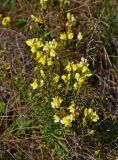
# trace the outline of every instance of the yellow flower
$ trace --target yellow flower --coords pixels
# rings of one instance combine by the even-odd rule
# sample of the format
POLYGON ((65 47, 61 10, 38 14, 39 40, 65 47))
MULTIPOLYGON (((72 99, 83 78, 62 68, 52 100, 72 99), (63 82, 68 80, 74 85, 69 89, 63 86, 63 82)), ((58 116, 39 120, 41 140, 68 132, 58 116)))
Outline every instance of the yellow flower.
POLYGON ((33 53, 37 52, 37 49, 35 45, 34 44, 31 48, 31 52, 33 53))
POLYGON ((69 34, 68 32, 68 39, 71 39, 69 40, 73 39, 74 35, 71 31, 69 34))
POLYGON ((83 66, 82 69, 82 71, 83 73, 88 71, 88 67, 87 66, 83 66))
POLYGON ((67 34, 65 33, 61 33, 60 35, 60 39, 63 40, 67 40, 67 34))
POLYGON ((42 56, 42 52, 38 51, 37 53, 36 51, 36 56, 35 60, 39 60, 42 56))
POLYGON ((97 113, 93 111, 93 109, 92 108, 88 108, 87 110, 87 107, 84 111, 84 116, 89 118, 92 122, 97 122, 99 119, 99 117, 97 113))
POLYGON ((43 65, 47 64, 46 63, 46 55, 42 56, 38 62, 42 64, 43 65))
POLYGON ((59 97, 55 97, 54 99, 53 97, 53 101, 51 103, 52 108, 59 108, 59 107, 61 104, 63 100, 59 97))
POLYGON ((70 62, 69 62, 65 69, 66 70, 69 72, 72 70, 72 67, 70 62))
POLYGON ((37 17, 33 15, 31 15, 31 19, 35 22, 41 24, 43 24, 43 20, 39 17, 37 17))
POLYGON ((54 80, 55 83, 58 83, 59 81, 59 77, 60 79, 59 75, 56 74, 56 75, 53 80, 54 80))
POLYGON ((83 62, 87 63, 87 59, 86 59, 83 57, 81 57, 81 62, 83 62))
POLYGON ((85 79, 81 78, 80 78, 76 80, 78 81, 76 82, 75 82, 73 86, 75 90, 79 89, 82 85, 84 83, 85 79))
POLYGON ((83 38, 83 36, 81 32, 79 32, 77 38, 80 42, 83 38))
POLYGON ((49 41, 50 48, 55 49, 56 49, 58 44, 54 38, 52 41, 49 41))
POLYGON ((44 78, 45 78, 45 74, 43 70, 40 70, 41 77, 44 78))
POLYGON ((48 58, 47 61, 47 65, 50 66, 54 63, 53 62, 51 58, 48 58))
POLYGON ((75 74, 75 78, 78 82, 80 78, 80 74, 78 73, 75 74))
POLYGON ((93 109, 92 108, 88 108, 87 113, 89 115, 93 113, 93 109))
POLYGON ((50 49, 50 45, 48 43, 43 46, 43 51, 49 51, 50 49))
POLYGON ((34 40, 32 39, 28 39, 26 42, 27 45, 31 47, 34 43, 34 40))
POLYGON ((36 80, 35 80, 31 85, 34 90, 38 88, 38 84, 36 80))
POLYGON ((40 80, 40 87, 43 87, 44 85, 44 80, 40 80))
POLYGON ((81 87, 85 80, 86 79, 80 78, 79 79, 78 84, 79 82, 79 87, 81 87))
POLYGON ((66 75, 62 75, 61 78, 66 84, 67 82, 67 76, 66 75))
POLYGON ((72 63, 72 68, 74 72, 77 71, 78 67, 78 64, 76 64, 72 63))
POLYGON ((76 91, 78 88, 78 83, 76 81, 73 86, 76 91))
POLYGON ((97 122, 99 119, 99 117, 96 112, 93 112, 91 116, 90 117, 91 121, 93 122, 97 122))
POLYGON ((60 121, 60 117, 56 115, 54 115, 53 118, 55 123, 58 123, 60 121))
POLYGON ((11 18, 9 17, 5 17, 1 20, 3 21, 1 22, 3 26, 8 27, 10 27, 11 22, 11 18))
POLYGON ((94 135, 95 134, 95 130, 89 130, 88 128, 88 135, 94 135))
POLYGON ((35 44, 37 48, 42 47, 43 47, 43 42, 40 40, 38 40, 35 44))
POLYGON ((73 101, 72 103, 69 107, 68 110, 71 112, 69 113, 74 113, 75 111, 75 103, 73 101))
POLYGON ((67 119, 71 121, 71 122, 75 120, 75 114, 71 113, 73 114, 68 115, 67 118, 67 119))
POLYGON ((66 117, 63 117, 61 121, 60 120, 61 124, 64 124, 66 126, 64 127, 71 126, 71 120, 67 117, 69 116, 64 116, 66 117))
POLYGON ((53 49, 51 49, 50 52, 50 57, 55 57, 56 55, 56 51, 53 49))

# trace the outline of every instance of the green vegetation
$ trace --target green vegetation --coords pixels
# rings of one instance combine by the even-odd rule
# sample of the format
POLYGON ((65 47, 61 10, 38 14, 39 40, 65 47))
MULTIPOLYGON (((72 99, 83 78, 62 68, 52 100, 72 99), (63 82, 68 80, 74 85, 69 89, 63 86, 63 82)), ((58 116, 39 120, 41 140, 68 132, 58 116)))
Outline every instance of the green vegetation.
POLYGON ((118 160, 118 124, 117 93, 118 75, 117 77, 118 45, 118 27, 117 4, 115 0, 99 0, 101 1, 85 0, 80 1, 74 0, 5 0, 0 0, 0 160, 77 160, 118 160))

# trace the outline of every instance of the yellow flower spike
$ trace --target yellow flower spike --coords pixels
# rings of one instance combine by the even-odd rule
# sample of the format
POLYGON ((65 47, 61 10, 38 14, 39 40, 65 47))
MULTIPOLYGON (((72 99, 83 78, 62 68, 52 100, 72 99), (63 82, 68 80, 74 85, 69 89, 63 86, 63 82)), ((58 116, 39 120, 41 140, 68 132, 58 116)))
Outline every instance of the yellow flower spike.
POLYGON ((60 39, 63 40, 67 40, 67 34, 65 33, 61 33, 60 35, 60 39))
POLYGON ((43 65, 47 64, 46 63, 46 55, 42 56, 38 62, 42 64, 43 65))
POLYGON ((53 101, 51 103, 52 108, 59 108, 63 100, 59 97, 55 97, 54 99, 53 97, 53 101))
POLYGON ((54 115, 53 118, 55 123, 58 123, 60 121, 60 117, 56 115, 54 115))
POLYGON ((44 85, 44 80, 40 80, 40 85, 38 85, 42 88, 44 85))
POLYGON ((83 38, 83 36, 81 32, 79 32, 77 38, 80 42, 83 38))
POLYGON ((74 35, 71 31, 69 34, 68 32, 68 36, 67 34, 69 40, 73 39, 74 35))
POLYGON ((75 111, 75 103, 73 101, 72 103, 68 108, 68 110, 71 112, 69 113, 74 113, 75 111))
POLYGON ((54 63, 53 62, 51 58, 48 58, 47 61, 47 65, 50 66, 54 63))
POLYGON ((50 52, 50 57, 55 57, 56 55, 56 51, 53 49, 51 49, 50 52))
POLYGON ((65 127, 70 126, 71 126, 71 120, 69 120, 68 116, 66 116, 62 118, 60 122, 62 122, 60 123, 65 125, 65 127))
POLYGON ((38 88, 38 84, 36 79, 31 85, 34 90, 38 88))
POLYGON ((58 83, 59 81, 60 76, 56 74, 56 75, 53 79, 55 83, 58 83))
POLYGON ((10 27, 11 23, 11 19, 8 15, 8 17, 4 17, 2 20, 2 22, 1 22, 3 26, 8 27, 10 27))
POLYGON ((31 15, 31 19, 35 22, 41 24, 43 24, 43 20, 39 17, 37 17, 33 15, 31 15))
POLYGON ((68 63, 68 64, 65 69, 66 70, 69 72, 73 70, 72 69, 71 63, 68 63))

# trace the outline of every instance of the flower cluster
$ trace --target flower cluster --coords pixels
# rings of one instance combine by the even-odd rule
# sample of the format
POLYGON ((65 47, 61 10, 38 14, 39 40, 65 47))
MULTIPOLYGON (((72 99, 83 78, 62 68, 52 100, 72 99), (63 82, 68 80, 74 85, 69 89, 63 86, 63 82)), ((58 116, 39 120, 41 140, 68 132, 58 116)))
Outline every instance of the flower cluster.
POLYGON ((35 15, 31 15, 31 19, 36 23, 41 24, 43 24, 43 22, 42 18, 34 16, 35 15))
POLYGON ((88 67, 89 65, 87 61, 87 59, 84 59, 82 56, 80 63, 68 62, 67 66, 65 67, 66 73, 66 74, 61 76, 62 80, 66 83, 70 81, 71 79, 74 83, 73 86, 75 90, 80 89, 80 88, 87 78, 88 76, 89 78, 92 74, 89 69, 88 67))
POLYGON ((76 19, 73 14, 72 15, 69 11, 67 14, 67 21, 66 25, 68 29, 68 31, 72 30, 72 26, 73 28, 76 24, 76 19))
MULTIPOLYGON (((55 114, 53 118, 54 118, 54 122, 57 123, 59 122, 65 126, 65 127, 70 126, 71 126, 73 121, 74 121, 76 117, 75 110, 75 104, 73 101, 70 106, 66 109, 68 109, 68 114, 64 116, 63 115, 59 116, 60 115, 55 114)), ((53 102, 55 101, 51 102, 51 105, 53 102)), ((62 98, 61 101, 62 103, 62 98)))
POLYGON ((93 122, 97 122, 99 119, 99 117, 97 113, 93 111, 93 109, 92 108, 88 108, 87 110, 87 107, 84 111, 84 119, 88 119, 93 122))
MULTIPOLYGON (((64 69, 66 73, 61 75, 60 78, 61 76, 62 83, 63 83, 73 92, 74 90, 75 94, 76 94, 77 91, 80 90, 80 89, 82 85, 86 81, 87 77, 91 76, 92 75, 88 68, 89 65, 86 59, 82 58, 81 59, 80 63, 68 62, 64 69)), ((58 97, 55 98, 54 97, 51 103, 52 108, 55 110, 54 121, 55 123, 59 122, 65 126, 71 126, 72 122, 76 119, 78 114, 77 113, 76 104, 75 102, 71 102, 70 106, 68 106, 64 107, 64 100, 62 98, 58 97), (65 107, 65 110, 63 111, 63 115, 58 116, 58 112, 62 112, 62 111, 65 107)))
POLYGON ((11 18, 9 16, 2 18, 2 15, 0 15, 0 20, 3 26, 4 26, 8 28, 10 27, 11 23, 11 18))
MULTIPOLYGON (((45 78, 44 68, 52 66, 57 55, 56 50, 57 46, 57 42, 53 39, 52 41, 46 42, 44 43, 41 39, 35 38, 31 39, 28 39, 26 42, 26 43, 31 49, 32 55, 35 60, 38 64, 39 66, 40 64, 40 82, 37 82, 37 80, 34 80, 34 81, 31 85, 33 89, 42 88, 44 86, 44 82, 45 78)), ((54 80, 56 82, 57 82, 59 78, 57 77, 59 76, 55 75, 54 80)), ((35 69, 37 69, 36 67, 35 69)))
POLYGON ((31 47, 31 52, 32 52, 34 57, 36 61, 42 65, 46 65, 49 66, 53 64, 53 58, 56 57, 57 53, 56 55, 57 42, 54 40, 47 42, 44 44, 42 40, 37 38, 32 38, 34 39, 30 39, 26 41, 26 44, 31 47))
POLYGON ((74 35, 72 32, 67 32, 69 33, 61 33, 60 35, 60 39, 66 41, 66 40, 70 40, 73 39, 74 35))

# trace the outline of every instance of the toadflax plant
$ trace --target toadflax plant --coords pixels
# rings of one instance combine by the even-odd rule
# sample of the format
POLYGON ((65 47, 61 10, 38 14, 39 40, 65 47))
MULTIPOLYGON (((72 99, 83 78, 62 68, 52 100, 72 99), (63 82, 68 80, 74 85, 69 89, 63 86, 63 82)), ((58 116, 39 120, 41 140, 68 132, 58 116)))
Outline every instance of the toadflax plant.
MULTIPOLYGON (((72 122, 77 120, 80 110, 79 112, 78 105, 78 98, 81 90, 84 86, 85 85, 87 80, 92 74, 89 69, 89 65, 86 59, 82 57, 80 62, 75 63, 74 61, 70 60, 63 60, 58 52, 59 52, 59 47, 64 44, 61 43, 61 42, 63 38, 62 38, 58 41, 57 42, 54 38, 52 41, 44 41, 41 39, 37 38, 27 39, 26 44, 30 47, 32 55, 32 56, 36 62, 36 66, 34 69, 34 73, 35 77, 34 80, 31 85, 32 89, 37 91, 38 95, 42 97, 43 101, 44 102, 49 104, 50 103, 52 110, 50 111, 54 113, 53 118, 55 123, 59 123, 65 126, 65 127, 73 125, 72 124, 72 122)), ((83 116, 84 114, 84 120, 88 117, 91 121, 96 122, 99 118, 96 112, 95 112, 91 109, 87 110, 86 107, 83 116)), ((60 34, 60 38, 64 35, 60 34)))

